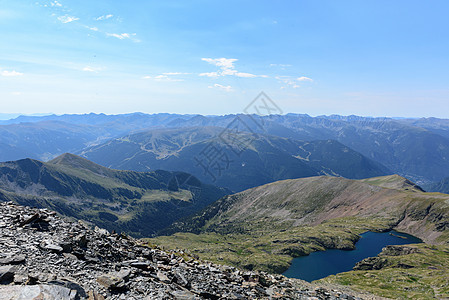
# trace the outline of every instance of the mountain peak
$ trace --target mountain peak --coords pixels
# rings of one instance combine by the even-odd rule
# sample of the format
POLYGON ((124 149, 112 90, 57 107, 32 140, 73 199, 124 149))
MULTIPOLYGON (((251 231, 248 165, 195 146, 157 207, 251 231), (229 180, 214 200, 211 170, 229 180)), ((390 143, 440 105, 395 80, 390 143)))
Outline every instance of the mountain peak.
POLYGON ((106 168, 75 154, 65 153, 47 162, 50 164, 69 167, 79 169, 86 169, 98 174, 102 174, 110 170, 106 168))
POLYGON ((425 192, 421 187, 407 179, 397 174, 392 174, 394 175, 382 176, 360 180, 366 183, 373 185, 381 186, 381 187, 394 189, 401 190, 405 190, 417 192, 425 192))

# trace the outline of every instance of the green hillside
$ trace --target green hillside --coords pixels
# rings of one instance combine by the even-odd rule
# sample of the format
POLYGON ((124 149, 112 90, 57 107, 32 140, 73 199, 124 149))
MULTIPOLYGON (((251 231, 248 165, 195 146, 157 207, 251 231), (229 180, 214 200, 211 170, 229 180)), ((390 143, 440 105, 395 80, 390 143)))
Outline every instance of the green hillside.
POLYGON ((197 211, 226 194, 225 190, 202 183, 190 175, 185 173, 161 171, 147 172, 118 171, 103 167, 78 156, 70 154, 64 154, 47 163, 30 159, 0 163, 0 184, 1 200, 11 199, 20 204, 42 207, 48 207, 57 211, 61 214, 89 221, 99 226, 112 230, 126 232, 136 236, 149 236, 166 227, 179 218, 185 217, 197 211))
POLYGON ((422 239, 427 245, 440 245, 444 248, 449 246, 449 195, 434 193, 426 193, 413 183, 396 175, 360 180, 353 180, 324 176, 275 182, 224 197, 190 218, 176 223, 164 232, 168 234, 148 241, 169 247, 176 247, 188 249, 203 258, 249 269, 264 270, 281 273, 287 269, 291 261, 295 257, 327 249, 352 249, 360 234, 367 231, 383 231, 394 229, 414 235, 422 239))

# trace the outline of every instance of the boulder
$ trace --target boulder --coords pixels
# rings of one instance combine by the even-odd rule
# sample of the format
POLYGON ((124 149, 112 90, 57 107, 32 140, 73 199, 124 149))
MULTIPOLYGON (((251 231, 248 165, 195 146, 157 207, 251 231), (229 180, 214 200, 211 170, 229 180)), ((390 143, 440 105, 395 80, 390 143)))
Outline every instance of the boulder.
POLYGON ((0 283, 2 284, 6 284, 12 282, 14 278, 14 276, 17 270, 17 266, 7 265, 5 266, 0 266, 0 283))
POLYGON ((0 287, 0 299, 28 300, 33 299, 58 300, 76 300, 80 298, 76 291, 68 289, 68 288, 55 285, 35 285, 33 286, 6 286, 0 287))

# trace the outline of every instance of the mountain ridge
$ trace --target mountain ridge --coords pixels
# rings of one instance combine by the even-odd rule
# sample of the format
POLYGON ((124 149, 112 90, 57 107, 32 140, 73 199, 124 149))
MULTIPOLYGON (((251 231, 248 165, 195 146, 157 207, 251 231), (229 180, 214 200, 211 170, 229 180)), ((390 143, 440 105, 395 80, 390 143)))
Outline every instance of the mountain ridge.
POLYGON ((213 261, 221 261, 250 270, 256 269, 282 273, 287 269, 291 261, 295 257, 329 249, 353 249, 361 234, 367 231, 383 231, 396 230, 416 236, 431 245, 447 245, 449 240, 449 195, 423 192, 408 180, 396 175, 371 179, 353 180, 337 177, 322 176, 278 181, 223 197, 196 214, 176 222, 150 241, 168 247, 178 246, 190 249, 203 258, 213 261))
POLYGON ((331 140, 307 142, 267 135, 244 132, 233 132, 233 138, 246 142, 243 147, 237 142, 230 143, 222 136, 228 132, 220 127, 190 127, 183 128, 151 130, 112 140, 106 143, 86 149, 79 154, 102 165, 115 168, 141 171, 157 169, 176 170, 191 173, 203 181, 212 183, 238 191, 270 182, 282 179, 304 177, 325 174, 355 178, 363 178, 387 174, 392 172, 380 164, 369 159, 336 141, 331 140), (212 149, 219 157, 217 161, 222 163, 224 169, 214 173, 205 169, 201 159, 208 160, 207 155, 212 155, 212 149))
POLYGON ((64 154, 50 162, 45 163, 37 160, 29 159, 0 163, 0 187, 1 197, 5 200, 12 200, 17 203, 51 208, 62 214, 90 221, 109 230, 124 231, 135 235, 149 236, 169 225, 178 218, 187 216, 226 194, 226 190, 202 183, 191 175, 180 172, 171 172, 159 170, 152 172, 138 172, 114 170, 103 167, 78 156, 70 154, 64 154), (148 218, 153 222, 146 222, 148 218))
POLYGON ((110 139, 122 137, 143 130, 153 130, 159 128, 185 128, 195 126, 215 126, 226 128, 237 119, 246 125, 243 129, 256 134, 266 134, 306 141, 323 140, 335 140, 386 167, 396 173, 422 185, 438 181, 449 176, 449 121, 444 119, 428 118, 413 119, 409 118, 373 118, 354 116, 320 116, 314 117, 304 114, 293 114, 264 116, 237 114, 218 116, 184 115, 176 114, 150 114, 137 113, 120 115, 101 115, 94 114, 33 117, 23 117, 16 120, 0 123, 0 139, 0 160, 15 160, 28 157, 47 161, 65 152, 81 152, 90 146, 102 144, 110 139), (30 121, 27 123, 17 123, 21 121, 30 121))

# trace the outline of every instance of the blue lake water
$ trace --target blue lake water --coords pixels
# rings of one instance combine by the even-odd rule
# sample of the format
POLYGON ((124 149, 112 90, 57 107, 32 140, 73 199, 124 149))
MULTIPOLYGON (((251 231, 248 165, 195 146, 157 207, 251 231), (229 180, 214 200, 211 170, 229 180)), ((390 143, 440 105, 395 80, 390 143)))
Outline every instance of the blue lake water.
POLYGON ((297 278, 305 280, 310 282, 311 281, 319 279, 335 274, 352 270, 356 263, 366 258, 375 256, 381 252, 382 248, 388 245, 399 245, 415 243, 422 243, 420 239, 410 235, 393 231, 381 233, 368 232, 361 234, 361 238, 356 244, 356 250, 330 250, 314 252, 307 256, 304 256, 293 259, 292 263, 289 269, 283 273, 286 277, 297 278))

